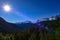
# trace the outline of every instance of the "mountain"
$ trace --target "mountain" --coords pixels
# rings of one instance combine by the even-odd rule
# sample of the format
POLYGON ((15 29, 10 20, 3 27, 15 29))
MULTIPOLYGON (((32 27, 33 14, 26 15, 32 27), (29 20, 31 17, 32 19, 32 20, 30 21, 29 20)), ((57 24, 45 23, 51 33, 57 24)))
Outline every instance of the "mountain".
MULTIPOLYGON (((26 30, 33 27, 36 27, 40 28, 45 31, 50 31, 55 30, 54 29, 57 24, 57 27, 59 23, 60 25, 60 20, 59 16, 56 16, 54 17, 58 19, 54 20, 50 20, 44 21, 39 21, 35 23, 29 22, 31 21, 20 23, 10 23, 6 21, 1 17, 0 18, 0 32, 15 32, 13 31, 17 32, 22 30, 26 30), (55 25, 54 27, 52 26, 55 25), (50 26, 50 24, 51 24, 51 25, 50 26), (51 29, 52 29, 53 30, 51 30, 51 29)), ((45 19, 44 18, 44 20, 45 20, 45 19)))
POLYGON ((33 26, 37 26, 36 25, 30 22, 22 23, 10 23, 6 21, 2 18, 0 16, 0 32, 11 32, 18 31, 25 30, 33 26))
POLYGON ((2 18, 0 16, 0 32, 11 32, 21 30, 23 28, 17 28, 19 27, 15 24, 7 22, 2 18))
POLYGON ((49 20, 44 19, 43 21, 38 21, 36 24, 42 29, 49 32, 55 32, 56 30, 57 29, 58 29, 60 25, 59 26, 60 22, 60 15, 55 15, 57 16, 52 16, 50 21, 49 19, 51 18, 47 19, 49 20))

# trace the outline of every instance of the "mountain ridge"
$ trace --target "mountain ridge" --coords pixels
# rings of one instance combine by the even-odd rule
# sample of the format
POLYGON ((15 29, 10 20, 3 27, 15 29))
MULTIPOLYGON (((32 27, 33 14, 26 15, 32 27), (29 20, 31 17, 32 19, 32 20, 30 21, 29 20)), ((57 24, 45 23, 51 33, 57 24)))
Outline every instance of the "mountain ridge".
POLYGON ((1 17, 0 18, 0 32, 11 32, 24 30, 28 29, 35 26, 44 30, 46 30, 46 26, 51 22, 52 23, 55 21, 57 21, 54 23, 58 23, 60 20, 59 16, 57 19, 58 20, 53 20, 49 21, 50 20, 46 21, 39 21, 35 23, 27 22, 26 24, 25 22, 21 23, 10 23, 6 21, 1 17))

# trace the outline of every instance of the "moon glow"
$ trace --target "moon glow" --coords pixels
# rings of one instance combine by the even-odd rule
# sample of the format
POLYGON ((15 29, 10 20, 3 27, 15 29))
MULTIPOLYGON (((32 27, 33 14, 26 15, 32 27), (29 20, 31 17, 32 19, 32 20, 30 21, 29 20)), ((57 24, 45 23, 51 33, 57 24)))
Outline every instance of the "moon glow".
POLYGON ((8 12, 12 10, 11 9, 10 5, 4 5, 3 7, 4 11, 8 12))

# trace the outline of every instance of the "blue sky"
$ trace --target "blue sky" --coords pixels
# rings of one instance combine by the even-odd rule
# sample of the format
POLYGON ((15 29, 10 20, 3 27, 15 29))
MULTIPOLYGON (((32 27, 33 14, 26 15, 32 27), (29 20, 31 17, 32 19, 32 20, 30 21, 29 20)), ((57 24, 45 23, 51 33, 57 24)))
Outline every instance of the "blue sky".
POLYGON ((16 22, 23 22, 28 20, 33 21, 38 21, 36 20, 40 19, 53 16, 59 14, 60 14, 60 0, 0 0, 0 16, 4 18, 6 21, 15 23, 16 22), (1 6, 4 4, 6 4, 7 2, 10 6, 11 5, 12 10, 10 11, 12 12, 5 12, 2 8, 1 6))

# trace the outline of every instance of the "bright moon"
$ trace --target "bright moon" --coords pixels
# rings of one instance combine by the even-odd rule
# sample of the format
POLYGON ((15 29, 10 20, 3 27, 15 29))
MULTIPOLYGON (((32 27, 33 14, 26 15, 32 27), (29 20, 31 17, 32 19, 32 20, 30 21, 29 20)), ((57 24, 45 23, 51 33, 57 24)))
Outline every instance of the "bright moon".
POLYGON ((3 7, 4 11, 9 12, 11 9, 10 5, 4 5, 3 7))

